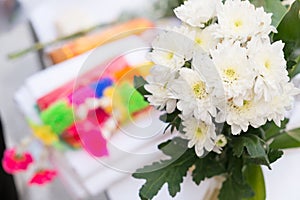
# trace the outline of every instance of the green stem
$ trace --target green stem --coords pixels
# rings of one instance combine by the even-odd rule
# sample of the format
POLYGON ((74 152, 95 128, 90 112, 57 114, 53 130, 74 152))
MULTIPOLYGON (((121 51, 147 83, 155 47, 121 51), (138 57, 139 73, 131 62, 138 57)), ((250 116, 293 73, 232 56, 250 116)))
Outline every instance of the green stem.
POLYGON ((266 134, 264 129, 260 127, 259 130, 263 139, 266 139, 266 134))

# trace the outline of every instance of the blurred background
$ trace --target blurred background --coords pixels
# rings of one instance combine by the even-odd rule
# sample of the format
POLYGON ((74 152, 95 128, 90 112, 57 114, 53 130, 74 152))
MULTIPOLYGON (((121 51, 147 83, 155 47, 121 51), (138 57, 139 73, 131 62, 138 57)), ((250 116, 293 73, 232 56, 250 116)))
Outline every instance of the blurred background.
MULTIPOLYGON (((122 0, 110 2, 101 0, 64 0, 60 1, 42 0, 0 0, 0 90, 1 94, 0 103, 0 115, 3 126, 1 160, 3 153, 4 147, 19 149, 20 146, 33 155, 35 164, 26 171, 9 176, 1 167, 1 185, 0 199, 9 199, 33 200, 38 199, 95 199, 99 200, 114 199, 129 199, 138 198, 138 190, 140 182, 129 184, 131 180, 128 170, 123 173, 120 164, 110 164, 118 170, 103 166, 123 156, 122 152, 126 151, 127 158, 131 151, 135 151, 145 144, 144 140, 134 140, 127 136, 127 142, 119 144, 124 138, 112 139, 117 143, 110 146, 110 152, 116 146, 124 146, 111 156, 106 163, 100 163, 97 159, 102 159, 102 155, 97 157, 93 155, 92 146, 82 147, 76 136, 65 133, 63 137, 61 132, 57 143, 48 143, 37 137, 37 134, 48 134, 43 128, 36 129, 37 125, 44 124, 41 114, 45 104, 52 105, 68 96, 65 91, 73 90, 73 86, 65 87, 67 83, 85 74, 85 68, 92 68, 100 65, 119 56, 124 52, 139 47, 149 47, 149 43, 155 33, 145 34, 146 30, 132 31, 132 29, 154 28, 154 21, 164 25, 178 23, 171 18, 173 14, 172 9, 179 5, 179 1, 175 0, 158 1, 134 0, 122 0), (55 169, 59 175, 52 182, 44 185, 37 185, 29 186, 28 181, 40 166, 46 168, 55 169), (93 64, 89 67, 83 64, 87 58, 87 53, 99 46, 103 46, 91 59, 93 64), (42 101, 44 96, 57 96, 56 89, 60 90, 58 99, 42 101), (113 36, 122 32, 131 32, 120 37, 113 38, 113 36), (136 148, 127 149, 126 143, 135 144, 136 148), (120 185, 116 184, 121 180, 125 180, 120 185), (72 47, 72 54, 68 53, 72 47), (131 189, 124 186, 129 185, 131 189)), ((144 55, 145 51, 136 55, 128 55, 124 61, 119 61, 109 68, 119 68, 120 76, 124 76, 124 67, 139 65, 147 61, 144 55)), ((137 158, 131 158, 141 167, 147 162, 137 158)), ((95 82, 95 78, 87 74, 88 83, 95 82)), ((58 113, 52 113, 50 118, 60 117, 58 113)), ((156 149, 156 144, 152 140, 151 146, 156 149)), ((143 107, 134 110, 139 112, 143 107)), ((161 123, 155 126, 161 127, 161 123)), ((116 132, 115 129, 108 132, 116 132)), ((80 96, 86 97, 84 93, 80 96)), ((130 161, 123 161, 122 164, 130 161)), ((56 127, 55 123, 52 128, 56 127)))

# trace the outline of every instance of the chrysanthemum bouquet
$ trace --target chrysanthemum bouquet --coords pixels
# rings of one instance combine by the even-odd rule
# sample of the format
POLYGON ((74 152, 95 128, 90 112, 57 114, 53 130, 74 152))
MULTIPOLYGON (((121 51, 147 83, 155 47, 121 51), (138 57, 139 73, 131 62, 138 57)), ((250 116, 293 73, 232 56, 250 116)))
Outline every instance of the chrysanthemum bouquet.
POLYGON ((285 117, 288 110, 292 107, 295 95, 300 92, 290 81, 299 71, 300 21, 299 17, 300 1, 296 0, 292 6, 287 8, 275 0, 255 1, 229 0, 225 1, 217 0, 189 0, 173 11, 182 22, 181 26, 169 28, 161 32, 152 44, 152 50, 149 56, 156 65, 152 68, 151 73, 145 80, 141 77, 135 77, 136 87, 154 107, 165 112, 160 119, 169 124, 164 131, 178 132, 180 136, 159 145, 159 149, 170 158, 138 170, 133 176, 137 178, 147 179, 140 191, 140 198, 145 199, 152 199, 166 182, 170 195, 175 196, 180 190, 180 184, 188 172, 192 173, 193 180, 197 185, 206 178, 222 176, 224 180, 218 197, 222 200, 246 199, 255 196, 255 199, 265 199, 264 181, 260 165, 268 166, 283 155, 281 149, 289 147, 298 147, 300 142, 290 135, 300 134, 299 130, 287 131, 285 127, 288 121, 285 117))

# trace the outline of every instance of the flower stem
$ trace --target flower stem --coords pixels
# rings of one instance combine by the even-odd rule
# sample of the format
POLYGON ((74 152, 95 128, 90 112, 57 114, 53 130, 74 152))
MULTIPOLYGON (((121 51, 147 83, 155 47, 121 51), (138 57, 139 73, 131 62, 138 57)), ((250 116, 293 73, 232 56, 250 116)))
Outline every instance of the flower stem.
POLYGON ((109 25, 111 25, 117 22, 119 20, 114 21, 109 23, 100 24, 86 29, 85 29, 69 35, 61 37, 59 37, 51 41, 43 43, 36 43, 29 47, 16 52, 11 52, 13 53, 8 54, 8 59, 15 59, 23 56, 31 52, 35 52, 36 51, 41 50, 49 46, 57 43, 63 41, 73 39, 78 37, 83 36, 90 32, 99 28, 105 27, 109 25))

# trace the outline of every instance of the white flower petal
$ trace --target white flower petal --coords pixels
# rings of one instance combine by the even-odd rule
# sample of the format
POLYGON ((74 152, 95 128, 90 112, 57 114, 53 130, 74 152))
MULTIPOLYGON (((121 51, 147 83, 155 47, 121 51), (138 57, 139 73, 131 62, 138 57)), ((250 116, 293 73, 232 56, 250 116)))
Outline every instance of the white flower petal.
POLYGON ((212 18, 216 16, 216 7, 222 2, 219 0, 188 0, 184 2, 184 4, 174 10, 176 16, 184 22, 190 25, 195 27, 199 27, 203 28, 206 22, 207 22, 212 18))

